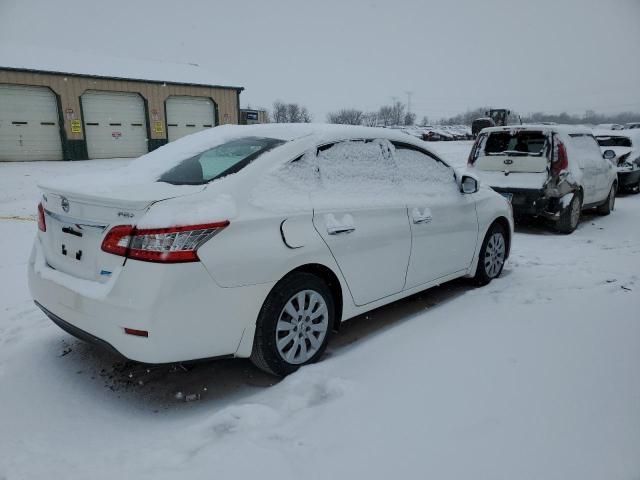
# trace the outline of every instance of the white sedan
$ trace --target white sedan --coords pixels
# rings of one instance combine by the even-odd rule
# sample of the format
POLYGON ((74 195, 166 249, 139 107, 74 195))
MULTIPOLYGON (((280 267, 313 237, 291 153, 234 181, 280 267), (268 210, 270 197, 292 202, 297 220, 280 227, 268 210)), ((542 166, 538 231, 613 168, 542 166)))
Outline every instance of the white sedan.
POLYGON ((464 275, 483 285, 500 275, 509 252, 513 229, 511 206, 503 197, 468 176, 460 175, 428 149, 426 143, 394 130, 357 127, 282 124, 219 127, 186 137, 159 149, 106 176, 56 179, 40 184, 39 228, 29 263, 29 285, 35 302, 55 323, 74 336, 111 348, 129 359, 153 364, 216 357, 250 357, 259 368, 283 376, 321 357, 331 334, 346 319, 464 275))

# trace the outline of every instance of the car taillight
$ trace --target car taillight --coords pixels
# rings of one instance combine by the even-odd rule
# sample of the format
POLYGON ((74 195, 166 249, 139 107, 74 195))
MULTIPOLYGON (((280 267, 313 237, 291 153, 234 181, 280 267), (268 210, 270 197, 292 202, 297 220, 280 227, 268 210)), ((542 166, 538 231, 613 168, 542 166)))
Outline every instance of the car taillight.
POLYGON ((487 137, 486 135, 479 135, 473 145, 468 158, 468 162, 467 163, 469 167, 473 166, 478 157, 480 152, 483 148, 484 142, 487 137))
POLYGON ((178 263, 198 261, 197 249, 204 243, 229 225, 228 221, 214 223, 163 228, 143 229, 128 225, 113 227, 107 234, 102 243, 102 250, 108 253, 143 261, 163 263, 178 263))
POLYGON ((38 205, 38 227, 40 231, 45 232, 46 232, 46 225, 44 208, 41 202, 38 205))
POLYGON ((551 168, 551 174, 554 176, 558 176, 562 172, 568 169, 568 159, 565 145, 560 140, 556 139, 554 143, 553 155, 552 159, 551 168))

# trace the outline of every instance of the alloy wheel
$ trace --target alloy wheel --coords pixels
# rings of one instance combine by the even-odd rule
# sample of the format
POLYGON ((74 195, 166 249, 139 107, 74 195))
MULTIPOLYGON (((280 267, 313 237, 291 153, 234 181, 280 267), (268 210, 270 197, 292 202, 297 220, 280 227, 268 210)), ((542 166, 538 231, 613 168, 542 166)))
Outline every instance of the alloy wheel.
POLYGON ((291 364, 302 364, 311 359, 321 347, 329 327, 329 317, 327 305, 322 295, 313 290, 304 290, 297 293, 288 300, 279 316, 276 328, 276 344, 278 352, 283 360, 291 364))
POLYGON ((491 278, 495 278, 500 272, 504 264, 506 249, 506 245, 504 237, 502 233, 497 232, 490 237, 486 248, 484 261, 486 274, 491 278))

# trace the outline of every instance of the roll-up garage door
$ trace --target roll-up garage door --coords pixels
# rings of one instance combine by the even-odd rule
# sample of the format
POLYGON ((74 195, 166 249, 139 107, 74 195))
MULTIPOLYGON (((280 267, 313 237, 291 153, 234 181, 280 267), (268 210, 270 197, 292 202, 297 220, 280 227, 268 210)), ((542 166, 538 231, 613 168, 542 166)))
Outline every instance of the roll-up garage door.
POLYGON ((202 97, 180 96, 171 96, 166 101, 166 109, 168 140, 172 141, 182 137, 214 126, 215 118, 215 112, 214 105, 211 99, 202 97))
POLYGON ((148 152, 147 139, 147 131, 144 105, 142 97, 134 93, 88 91, 83 94, 81 99, 88 153, 89 158, 93 159, 100 158, 135 157, 140 156, 148 152))
POLYGON ((59 115, 56 97, 49 88, 12 85, 0 85, 0 161, 59 160, 63 158, 60 130, 59 115))

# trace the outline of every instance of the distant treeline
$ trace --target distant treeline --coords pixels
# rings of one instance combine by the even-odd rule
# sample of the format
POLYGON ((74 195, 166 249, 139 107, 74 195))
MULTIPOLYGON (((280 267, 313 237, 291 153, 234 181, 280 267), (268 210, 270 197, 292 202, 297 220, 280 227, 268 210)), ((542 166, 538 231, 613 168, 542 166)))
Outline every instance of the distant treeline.
MULTIPOLYGON (((628 112, 606 115, 591 110, 587 110, 584 115, 572 115, 565 112, 558 114, 550 114, 542 112, 538 112, 527 115, 521 115, 521 118, 524 123, 543 122, 554 122, 564 124, 591 124, 595 125, 605 123, 615 123, 624 124, 629 122, 640 121, 640 113, 628 112)), ((440 123, 446 125, 470 125, 474 119, 485 116, 485 112, 490 108, 484 107, 473 110, 448 118, 443 118, 440 123)))

